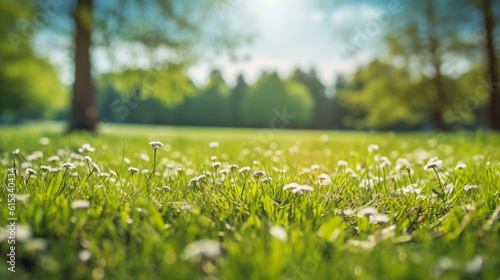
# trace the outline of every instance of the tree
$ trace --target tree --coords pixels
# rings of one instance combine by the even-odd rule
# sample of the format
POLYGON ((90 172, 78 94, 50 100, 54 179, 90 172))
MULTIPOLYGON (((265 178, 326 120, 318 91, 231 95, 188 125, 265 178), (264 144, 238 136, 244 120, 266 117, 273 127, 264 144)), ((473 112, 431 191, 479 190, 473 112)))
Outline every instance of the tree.
POLYGON ((489 117, 491 130, 500 131, 500 93, 498 89, 500 82, 497 70, 497 59, 494 45, 494 41, 495 18, 491 0, 482 0, 480 5, 484 23, 485 45, 485 54, 487 65, 487 69, 489 85, 490 98, 489 105, 489 117))
POLYGON ((253 86, 251 86, 242 104, 241 111, 243 123, 248 126, 277 128, 288 127, 303 127, 311 121, 313 112, 314 102, 309 91, 302 85, 292 80, 285 81, 281 80, 277 73, 267 74, 264 73, 253 86), (294 116, 289 118, 283 118, 284 114, 294 116))
POLYGON ((308 74, 299 69, 298 69, 292 74, 292 79, 302 84, 307 87, 314 101, 314 105, 313 116, 311 127, 314 128, 320 128, 324 129, 329 127, 331 116, 331 99, 326 97, 326 91, 325 87, 322 83, 317 76, 316 72, 313 68, 308 74))
POLYGON ((242 125, 240 109, 242 105, 243 99, 244 99, 246 94, 247 94, 248 86, 243 76, 240 74, 237 79, 237 81, 236 85, 232 90, 231 97, 231 101, 233 124, 235 126, 240 126, 242 125))
MULTIPOLYGON (((236 31, 236 27, 227 25, 222 17, 217 17, 220 7, 217 0, 200 0, 192 1, 170 0, 114 0, 110 1, 74 0, 53 8, 58 11, 57 17, 71 17, 75 25, 74 34, 74 63, 75 69, 70 130, 83 130, 96 131, 98 119, 94 99, 92 50, 98 48, 107 50, 109 60, 113 62, 115 72, 125 71, 130 68, 135 71, 137 66, 130 62, 116 59, 117 50, 127 48, 142 48, 141 57, 147 60, 145 68, 169 75, 175 67, 182 73, 189 65, 198 60, 200 56, 209 56, 233 49, 245 39, 248 39, 247 33, 241 30, 236 31)), ((160 91, 153 93, 157 96, 165 97, 168 101, 172 100, 160 91)), ((41 12, 46 9, 47 3, 38 3, 41 12)), ((156 81, 156 77, 143 76, 143 80, 156 81)), ((55 23, 46 27, 60 29, 55 23)), ((139 84, 128 89, 133 92, 139 84)), ((153 89, 159 89, 154 84, 153 89)))
POLYGON ((0 41, 0 59, 1 63, 0 72, 0 90, 2 98, 0 105, 0 117, 18 116, 34 118, 52 116, 62 109, 67 99, 67 90, 59 80, 53 67, 48 61, 37 56, 33 51, 30 45, 25 43, 27 39, 24 35, 24 25, 16 21, 20 19, 33 17, 35 10, 30 1, 0 1, 0 33, 2 37, 0 41))
POLYGON ((443 66, 446 62, 451 63, 461 57, 466 59, 475 48, 474 42, 469 41, 464 34, 470 28, 468 20, 472 15, 463 1, 452 1, 448 0, 440 1, 425 0, 406 2, 407 13, 401 13, 393 22, 387 32, 386 41, 389 48, 389 55, 394 59, 399 59, 403 62, 405 67, 412 76, 422 80, 430 80, 435 95, 434 102, 429 104, 435 129, 444 130, 446 123, 444 119, 445 109, 450 103, 452 93, 446 91, 444 83, 443 66), (453 5, 453 10, 448 9, 453 5))

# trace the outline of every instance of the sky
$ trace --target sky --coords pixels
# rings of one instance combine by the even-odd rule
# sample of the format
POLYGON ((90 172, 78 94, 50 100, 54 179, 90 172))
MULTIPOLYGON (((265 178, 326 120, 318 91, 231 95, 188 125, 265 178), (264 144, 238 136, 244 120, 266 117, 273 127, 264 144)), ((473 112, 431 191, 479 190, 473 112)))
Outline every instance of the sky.
MULTIPOLYGON (((232 61, 227 54, 205 58, 190 68, 188 73, 192 80, 199 85, 206 83, 212 69, 219 68, 228 84, 234 84, 238 75, 242 73, 248 83, 253 83, 263 71, 276 71, 285 77, 298 68, 308 72, 313 67, 325 85, 332 86, 338 74, 348 74, 353 72, 361 65, 366 63, 376 55, 375 42, 382 37, 381 29, 371 35, 369 39, 358 51, 355 56, 346 55, 343 51, 347 44, 354 45, 351 41, 359 28, 364 29, 376 26, 383 13, 388 13, 387 4, 381 4, 379 0, 333 0, 336 4, 325 7, 320 6, 315 2, 321 0, 221 0, 227 2, 218 9, 218 16, 232 24, 237 22, 239 18, 250 15, 253 19, 251 29, 257 34, 252 43, 238 48, 235 54, 246 59, 232 61), (345 30, 352 37, 346 36, 345 30)), ((71 58, 67 53, 54 51, 53 44, 71 46, 71 38, 44 34, 35 40, 34 45, 40 53, 46 56, 59 67, 62 81, 68 85, 72 83, 73 75, 71 58)), ((99 73, 109 71, 112 66, 105 53, 97 49, 93 53, 94 70, 99 73)), ((118 57, 126 59, 131 48, 125 45, 118 57)), ((140 58, 133 62, 141 66, 140 58)), ((328 4, 333 1, 323 0, 328 4)))
POLYGON ((234 63, 227 57, 221 57, 208 61, 202 61, 190 69, 189 74, 196 83, 204 83, 210 70, 216 67, 221 69, 224 77, 228 83, 234 83, 238 74, 242 73, 248 82, 254 82, 259 76, 262 71, 276 71, 284 76, 291 74, 298 67, 307 71, 314 67, 322 81, 328 85, 333 85, 338 74, 342 73, 346 74, 351 73, 361 64, 366 62, 371 58, 373 53, 368 46, 366 50, 362 50, 355 56, 347 56, 343 54, 341 46, 347 39, 340 34, 335 34, 340 30, 349 30, 356 26, 361 26, 366 22, 376 19, 381 13, 383 6, 367 1, 360 3, 346 4, 333 9, 325 9, 310 3, 314 1, 284 0, 256 0, 252 1, 236 0, 239 4, 231 7, 224 13, 236 15, 242 11, 256 15, 256 26, 257 35, 252 44, 239 50, 238 53, 250 59, 234 63))

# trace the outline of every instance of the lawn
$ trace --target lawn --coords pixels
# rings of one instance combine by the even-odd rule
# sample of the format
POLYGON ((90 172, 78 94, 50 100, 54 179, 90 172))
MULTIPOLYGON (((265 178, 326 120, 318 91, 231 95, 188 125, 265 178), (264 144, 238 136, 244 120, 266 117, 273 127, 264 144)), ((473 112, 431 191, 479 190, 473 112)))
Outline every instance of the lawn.
POLYGON ((1 245, 0 279, 469 279, 500 279, 500 136, 485 132, 457 132, 444 134, 301 131, 274 131, 267 129, 233 129, 179 128, 155 126, 105 126, 103 134, 61 134, 61 126, 31 124, 13 127, 0 127, 0 147, 2 187, 0 191, 1 245), (10 249, 8 224, 11 217, 16 217, 15 274, 7 269, 10 249), (15 185, 16 199, 13 216, 8 207, 9 187, 15 185), (150 141, 161 141, 164 146, 154 150, 150 141))

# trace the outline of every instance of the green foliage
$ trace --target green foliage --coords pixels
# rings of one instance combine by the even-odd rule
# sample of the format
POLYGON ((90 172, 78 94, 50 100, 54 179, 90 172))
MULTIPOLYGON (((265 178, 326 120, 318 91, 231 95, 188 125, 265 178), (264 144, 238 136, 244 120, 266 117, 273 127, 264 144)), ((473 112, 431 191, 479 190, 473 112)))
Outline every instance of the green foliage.
POLYGON ((294 119, 286 120, 291 122, 283 125, 290 126, 292 127, 304 125, 311 121, 314 103, 309 91, 302 85, 292 80, 282 81, 276 73, 270 74, 263 74, 255 84, 249 89, 248 93, 244 99, 241 109, 242 113, 242 119, 244 124, 251 126, 269 127, 272 120, 278 117, 276 112, 282 112, 286 111, 288 114, 295 115, 294 119))
POLYGON ((0 90, 2 98, 0 105, 0 114, 4 116, 14 115, 28 117, 45 117, 52 116, 64 107, 68 101, 67 89, 62 84, 59 80, 51 64, 47 61, 36 56, 33 52, 29 43, 29 39, 24 36, 25 29, 23 24, 16 24, 17 17, 28 17, 33 15, 34 10, 30 3, 25 1, 3 1, 0 5, 0 33, 3 39, 0 42, 0 60, 2 64, 0 67, 0 90))

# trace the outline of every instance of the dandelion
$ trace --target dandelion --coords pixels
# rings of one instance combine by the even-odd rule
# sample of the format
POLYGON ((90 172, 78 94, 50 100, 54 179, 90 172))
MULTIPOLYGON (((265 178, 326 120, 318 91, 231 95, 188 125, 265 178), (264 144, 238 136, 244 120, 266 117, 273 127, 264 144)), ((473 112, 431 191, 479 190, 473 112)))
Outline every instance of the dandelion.
POLYGON ((134 174, 139 172, 139 169, 138 169, 134 167, 129 167, 128 170, 131 174, 131 175, 135 175, 134 174))
POLYGON ((72 209, 89 208, 90 204, 89 201, 83 200, 76 200, 71 203, 71 207, 72 209))
POLYGON ((118 177, 117 173, 115 171, 111 170, 110 172, 111 176, 113 176, 118 177))
POLYGON ((98 173, 100 172, 100 168, 99 167, 96 163, 92 163, 91 166, 91 172, 95 172, 98 173))
POLYGON ((242 167, 239 171, 239 173, 245 174, 246 172, 250 171, 250 167, 246 166, 247 167, 242 167))
POLYGON ((155 149, 155 150, 160 148, 164 146, 164 144, 158 141, 152 141, 148 144, 154 149, 155 149))
POLYGON ((90 156, 86 156, 84 157, 85 159, 89 164, 92 163, 92 158, 88 157, 90 156))
POLYGON ((406 168, 410 168, 411 166, 411 164, 408 159, 402 158, 398 158, 396 161, 396 170, 401 170, 406 168))
POLYGON ((217 142, 210 142, 209 144, 209 148, 215 149, 219 147, 219 143, 217 142))
POLYGON ((43 137, 39 139, 39 143, 43 146, 45 146, 49 145, 50 141, 48 138, 44 137, 43 137))
POLYGON ((371 153, 377 152, 379 150, 379 146, 375 144, 372 144, 368 146, 368 152, 371 153))
POLYGON ((279 240, 284 242, 287 241, 288 236, 286 231, 283 227, 277 226, 272 226, 270 229, 270 235, 278 239, 279 240))
POLYGON ((96 149, 90 146, 92 145, 88 144, 83 144, 79 150, 77 150, 81 153, 92 152, 96 151, 94 150, 96 149))

